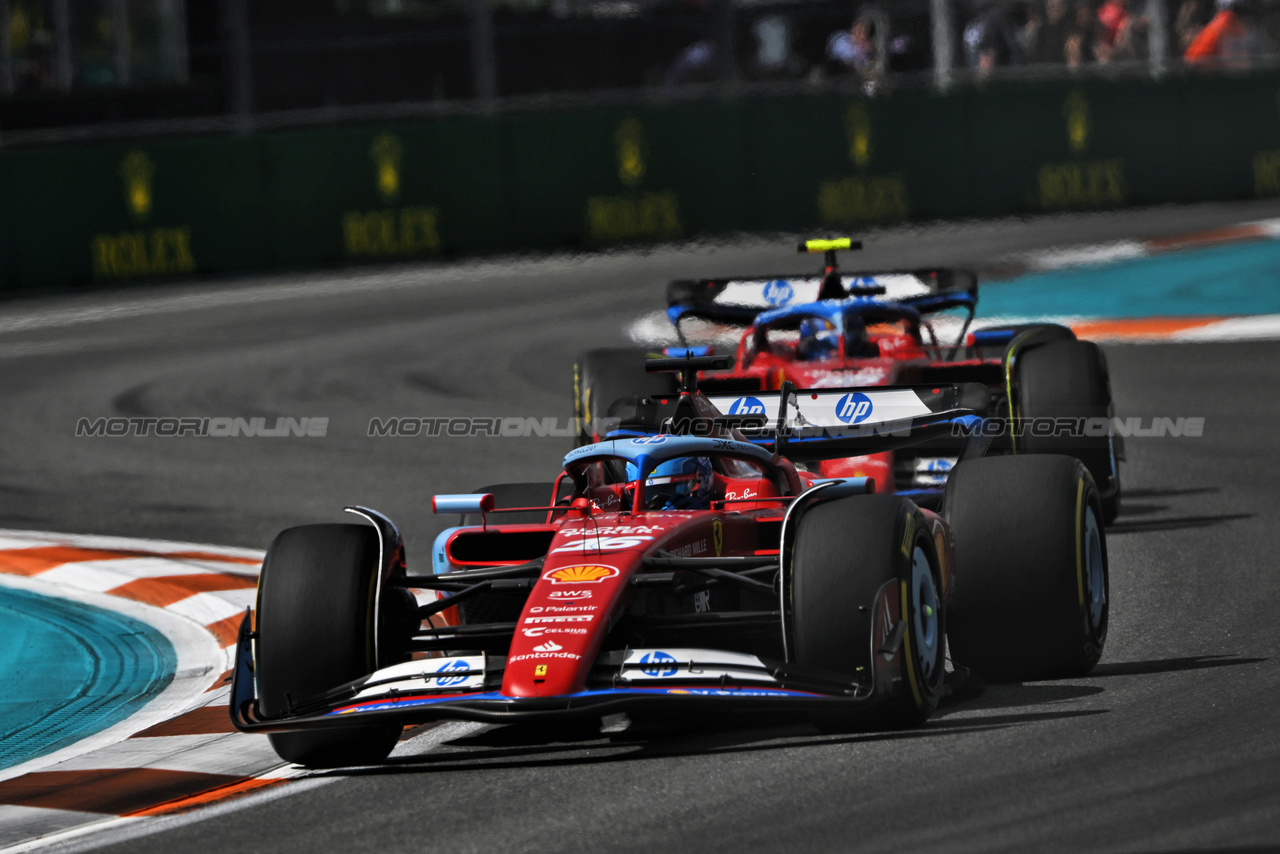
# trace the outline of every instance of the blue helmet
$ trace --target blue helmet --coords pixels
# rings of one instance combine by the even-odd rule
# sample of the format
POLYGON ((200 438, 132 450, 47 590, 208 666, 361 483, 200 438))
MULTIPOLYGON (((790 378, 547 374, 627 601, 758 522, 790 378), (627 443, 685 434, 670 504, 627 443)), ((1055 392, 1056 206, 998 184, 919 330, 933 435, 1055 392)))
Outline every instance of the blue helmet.
MULTIPOLYGON (((712 466, 709 458, 691 456, 671 459, 656 466, 650 474, 645 485, 646 502, 650 509, 708 509, 710 505, 713 480, 712 466)), ((627 463, 627 480, 634 480, 638 475, 638 470, 633 463, 627 463)))
POLYGON ((838 353, 838 334, 833 325, 823 319, 810 317, 802 320, 799 327, 800 338, 797 353, 803 360, 818 360, 832 357, 838 353))

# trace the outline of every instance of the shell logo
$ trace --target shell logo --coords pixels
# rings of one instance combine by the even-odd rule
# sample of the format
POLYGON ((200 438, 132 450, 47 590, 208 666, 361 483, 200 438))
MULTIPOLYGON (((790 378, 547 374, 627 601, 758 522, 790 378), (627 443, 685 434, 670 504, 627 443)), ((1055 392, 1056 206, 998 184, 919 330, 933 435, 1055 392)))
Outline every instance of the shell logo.
POLYGON ((552 570, 543 575, 543 580, 548 580, 555 584, 597 583, 619 575, 619 571, 616 567, 601 565, 577 565, 552 570))

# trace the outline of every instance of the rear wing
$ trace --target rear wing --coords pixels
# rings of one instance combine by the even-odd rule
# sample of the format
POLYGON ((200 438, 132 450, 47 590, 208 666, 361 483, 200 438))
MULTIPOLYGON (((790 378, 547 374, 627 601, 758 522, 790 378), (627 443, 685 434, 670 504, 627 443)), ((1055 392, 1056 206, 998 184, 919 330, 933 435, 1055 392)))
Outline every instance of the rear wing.
POLYGON ((779 454, 795 460, 823 460, 885 451, 926 442, 941 436, 982 437, 981 425, 988 408, 989 392, 983 384, 914 385, 828 389, 796 389, 786 382, 782 391, 707 396, 709 401, 747 440, 773 449, 779 454))
MULTIPOLYGON (((723 324, 746 326, 751 324, 759 313, 784 306, 818 301, 824 279, 822 275, 805 274, 736 278, 726 278, 671 281, 667 286, 668 318, 677 328, 683 319, 695 318, 723 324)), ((882 296, 887 301, 903 303, 925 314, 955 307, 973 308, 977 300, 977 277, 973 272, 954 268, 929 268, 897 271, 840 273, 839 277, 846 296, 882 296)))

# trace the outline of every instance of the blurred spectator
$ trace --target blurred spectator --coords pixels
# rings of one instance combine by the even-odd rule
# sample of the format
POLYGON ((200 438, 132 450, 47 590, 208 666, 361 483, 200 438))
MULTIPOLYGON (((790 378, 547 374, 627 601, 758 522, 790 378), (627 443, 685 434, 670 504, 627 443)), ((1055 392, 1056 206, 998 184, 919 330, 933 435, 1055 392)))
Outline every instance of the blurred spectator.
POLYGON ((1109 62, 1114 58, 1119 59, 1118 53, 1122 53, 1127 42, 1131 18, 1126 0, 1106 0, 1098 9, 1096 16, 1098 22, 1094 51, 1098 62, 1104 64, 1109 62))
POLYGON ((1022 30, 1021 41, 1025 58, 1028 63, 1047 63, 1060 65, 1066 63, 1065 44, 1070 24, 1068 0, 1047 0, 1043 16, 1034 6, 1029 13, 1027 24, 1022 30))
POLYGON ((808 64, 794 53, 792 45, 792 25, 786 17, 779 15, 766 15, 756 20, 751 27, 751 32, 755 39, 756 49, 747 65, 752 79, 793 79, 804 75, 808 64))
POLYGON ((888 34, 879 32, 884 22, 877 23, 873 14, 861 11, 849 30, 833 33, 828 39, 826 51, 827 66, 834 74, 853 72, 861 81, 865 90, 873 91, 883 73, 884 65, 880 46, 888 34))
POLYGON ((1178 55, 1184 55, 1191 44, 1203 29, 1208 17, 1204 11, 1204 0, 1183 0, 1179 8, 1174 24, 1177 41, 1178 55))
POLYGON ((1193 39, 1184 54, 1184 60, 1194 63, 1219 62, 1229 64, 1246 64, 1249 57, 1266 52, 1267 47, 1265 38, 1253 19, 1253 11, 1238 0, 1217 0, 1217 13, 1193 39))
POLYGON ((990 69, 999 65, 1023 65, 1024 59, 1021 45, 1013 33, 1008 20, 1006 8, 1002 3, 993 5, 982 12, 964 28, 963 34, 966 62, 969 67, 978 70, 980 74, 989 73, 990 69))
POLYGON ((716 52, 714 46, 710 41, 700 40, 683 49, 672 62, 665 72, 662 85, 664 89, 674 89, 686 84, 707 83, 716 80, 716 52))
POLYGON ((1066 63, 1070 68, 1076 68, 1094 59, 1093 44, 1094 16, 1087 0, 1081 0, 1077 4, 1064 41, 1064 51, 1066 63))

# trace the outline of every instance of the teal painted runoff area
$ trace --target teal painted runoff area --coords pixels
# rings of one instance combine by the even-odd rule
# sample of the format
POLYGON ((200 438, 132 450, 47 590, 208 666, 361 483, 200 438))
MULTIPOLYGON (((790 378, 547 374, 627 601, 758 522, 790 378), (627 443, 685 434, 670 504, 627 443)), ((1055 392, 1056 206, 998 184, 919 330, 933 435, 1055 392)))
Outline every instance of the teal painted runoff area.
POLYGON ((130 617, 101 608, 0 585, 0 671, 6 683, 0 703, 0 770, 60 749, 124 720, 162 692, 173 680, 177 659, 173 645, 156 629, 130 617))
POLYGON ((1280 240, 1273 239, 1161 254, 1109 263, 1028 274, 1008 281, 980 285, 978 313, 980 317, 1060 317, 1065 316, 1115 318, 1280 314, 1280 240))

